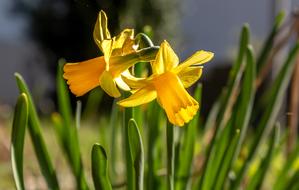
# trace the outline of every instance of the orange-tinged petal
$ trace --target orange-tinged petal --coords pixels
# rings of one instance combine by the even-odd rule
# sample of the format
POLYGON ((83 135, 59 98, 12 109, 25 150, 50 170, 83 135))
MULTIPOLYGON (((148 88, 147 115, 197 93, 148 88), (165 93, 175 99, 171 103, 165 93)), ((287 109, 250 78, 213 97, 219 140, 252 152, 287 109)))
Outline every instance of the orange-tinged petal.
POLYGON ((68 63, 64 65, 64 73, 63 77, 67 80, 67 84, 68 84, 71 91, 71 92, 77 96, 81 96, 83 95, 94 88, 100 85, 99 82, 99 78, 105 68, 105 62, 103 57, 99 57, 85 61, 76 63, 68 63))
POLYGON ((211 52, 206 51, 202 50, 200 50, 193 54, 193 55, 173 69, 173 72, 178 73, 182 70, 192 65, 200 65, 205 63, 209 61, 213 58, 214 54, 211 52))
POLYGON ((104 71, 101 75, 99 79, 100 85, 101 87, 108 95, 116 98, 121 96, 121 95, 117 87, 116 88, 116 84, 113 77, 109 71, 104 71))
POLYGON ((157 54, 154 62, 152 62, 152 69, 154 74, 161 74, 165 72, 169 71, 173 68, 177 66, 179 62, 179 59, 173 50, 170 46, 167 41, 163 41, 157 54))
POLYGON ((145 87, 140 89, 133 94, 129 97, 125 99, 118 102, 117 104, 124 107, 132 107, 144 104, 150 102, 156 98, 157 97, 157 93, 152 85, 149 85, 145 87))
POLYGON ((182 70, 177 74, 184 86, 184 88, 188 88, 194 84, 201 76, 202 75, 202 71, 203 67, 201 66, 196 66, 194 67, 188 67, 182 70))
POLYGON ((184 124, 189 122, 194 116, 196 114, 199 107, 198 102, 192 98, 185 89, 183 85, 179 79, 173 72, 167 72, 153 79, 153 84, 157 92, 159 102, 165 111, 170 122, 175 125, 179 126, 183 126, 184 124))

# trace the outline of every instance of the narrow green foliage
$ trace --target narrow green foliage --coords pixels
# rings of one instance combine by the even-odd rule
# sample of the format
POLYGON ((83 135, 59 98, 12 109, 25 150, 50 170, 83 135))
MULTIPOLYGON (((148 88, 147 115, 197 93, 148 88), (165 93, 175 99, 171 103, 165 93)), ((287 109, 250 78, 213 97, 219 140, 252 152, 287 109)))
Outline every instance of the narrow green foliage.
POLYGON ((14 178, 14 180, 16 184, 16 188, 19 190, 23 190, 25 189, 23 176, 23 154, 24 142, 25 132, 28 120, 28 102, 26 94, 22 93, 18 98, 14 113, 14 117, 12 126, 11 147, 11 160, 14 178))
POLYGON ((261 189, 261 188, 267 172, 269 169, 270 164, 274 156, 275 150, 276 150, 279 138, 280 126, 278 125, 277 124, 274 128, 270 137, 268 149, 267 153, 263 160, 262 160, 258 170, 257 170, 255 174, 252 178, 247 188, 247 190, 250 190, 261 189))
POLYGON ((94 185, 96 190, 112 190, 112 187, 109 179, 108 170, 108 163, 107 156, 105 150, 102 146, 98 144, 94 144, 92 150, 91 161, 92 159, 92 174, 94 185))
POLYGON ((69 126, 72 124, 72 120, 73 120, 70 102, 70 97, 69 93, 68 88, 64 79, 63 78, 63 67, 65 63, 65 61, 64 59, 60 59, 58 62, 57 72, 56 79, 57 95, 58 107, 59 111, 63 118, 65 125, 69 126))
POLYGON ((230 72, 226 91, 224 91, 221 100, 222 100, 219 113, 216 120, 217 124, 218 127, 222 128, 226 124, 225 121, 228 121, 228 115, 225 114, 232 112, 229 110, 231 109, 233 105, 234 96, 237 95, 237 89, 239 88, 240 82, 242 77, 246 62, 245 61, 244 62, 247 49, 247 47, 249 44, 249 40, 250 36, 249 27, 246 23, 242 29, 240 39, 239 50, 237 58, 230 72))
POLYGON ((108 150, 110 161, 111 159, 111 171, 110 173, 113 180, 116 176, 117 172, 117 168, 116 164, 118 156, 120 156, 120 154, 118 152, 117 139, 117 135, 119 131, 118 128, 119 130, 118 124, 119 126, 118 120, 119 122, 119 111, 117 103, 116 105, 117 100, 115 99, 113 102, 112 109, 110 117, 109 127, 110 145, 109 152, 108 150))
POLYGON ((147 189, 152 189, 158 186, 159 186, 158 177, 156 173, 156 166, 159 165, 159 160, 155 158, 155 152, 158 148, 158 138, 160 134, 159 132, 160 118, 161 109, 158 104, 158 103, 154 101, 149 105, 148 112, 148 121, 148 139, 147 146, 148 144, 147 151, 147 174, 146 179, 147 185, 147 189))
POLYGON ((254 96, 255 72, 255 65, 253 55, 253 51, 251 46, 248 46, 246 54, 246 65, 244 77, 242 82, 240 95, 238 97, 232 116, 233 121, 232 125, 226 126, 229 127, 233 134, 230 142, 226 144, 226 151, 222 158, 221 165, 218 169, 216 178, 218 179, 214 185, 214 189, 222 189, 227 178, 233 162, 238 155, 245 135, 246 134, 250 116, 252 111, 254 96))
POLYGON ((56 81, 57 85, 57 89, 58 107, 61 115, 60 119, 57 114, 53 116, 56 132, 63 149, 66 154, 68 160, 75 178, 76 178, 77 188, 82 189, 89 189, 85 178, 84 173, 80 151, 79 145, 79 141, 77 131, 80 127, 81 107, 81 102, 77 101, 75 123, 72 115, 70 99, 68 88, 65 81, 62 76, 63 76, 63 66, 66 62, 61 58, 58 65, 56 81))
MULTIPOLYGON (((202 190, 210 189, 213 183, 213 179, 215 179, 215 175, 220 163, 220 160, 223 155, 224 151, 220 155, 217 151, 220 147, 223 151, 224 144, 219 140, 223 129, 226 125, 229 119, 229 114, 233 105, 234 99, 237 93, 237 92, 245 66, 245 62, 243 60, 246 54, 246 50, 249 42, 249 29, 248 25, 244 25, 241 34, 240 39, 240 43, 238 56, 234 65, 230 73, 230 74, 226 91, 223 92, 220 98, 220 105, 218 114, 216 118, 216 129, 208 150, 208 152, 203 169, 203 175, 200 180, 199 189, 204 189, 202 190), (215 159, 218 159, 217 163, 215 163, 215 159), (219 146, 215 145, 218 144, 219 146)), ((223 141, 228 139, 228 137, 222 137, 223 141)))
MULTIPOLYGON (((174 169, 176 169, 175 176, 175 189, 178 190, 183 190, 187 189, 188 184, 190 181, 191 174, 192 170, 192 166, 194 153, 197 131, 199 119, 199 111, 196 116, 194 118, 186 127, 182 128, 182 129, 184 133, 183 140, 180 149, 180 153, 178 156, 178 166, 174 169)), ((200 102, 201 102, 202 86, 200 83, 195 90, 194 98, 200 102)))
POLYGON ((251 147, 247 158, 244 164, 241 169, 237 175, 237 179, 233 183, 233 189, 237 189, 242 180, 243 177, 250 163, 254 157, 258 149, 271 129, 274 124, 280 108, 282 104, 284 95, 286 91, 288 85, 291 78, 292 71, 294 67, 295 63, 294 59, 298 53, 299 47, 299 43, 297 43, 292 49, 289 54, 279 73, 270 89, 269 88, 270 92, 265 93, 270 94, 263 116, 260 121, 257 127, 256 135, 254 136, 253 143, 251 147))
MULTIPOLYGON (((132 159, 130 151, 129 137, 128 133, 130 132, 128 130, 129 126, 129 122, 132 117, 133 119, 133 108, 128 107, 130 108, 124 108, 123 118, 123 122, 124 136, 123 141, 124 139, 124 145, 126 161, 126 171, 127 185, 127 189, 130 189, 135 190, 135 181, 134 175, 135 177, 134 168, 134 167, 132 163, 132 159)), ((124 94, 124 98, 128 97, 130 95, 129 92, 125 92, 124 94)))
POLYGON ((87 101, 86 101, 84 109, 82 115, 82 117, 84 120, 90 118, 92 116, 97 117, 98 112, 98 108, 99 108, 103 98, 104 92, 100 87, 99 87, 92 90, 88 93, 87 101))
POLYGON ((173 190, 174 188, 174 168, 175 158, 174 134, 174 127, 171 123, 167 122, 166 131, 166 135, 167 153, 167 189, 169 190, 173 190))
POLYGON ((274 41, 276 36, 277 36, 279 29, 283 22, 285 16, 285 12, 281 11, 276 17, 273 27, 267 39, 264 44, 260 54, 257 60, 257 76, 259 76, 260 75, 263 68, 267 63, 270 53, 273 48, 274 41))
POLYGON ((25 93, 28 99, 28 110, 29 114, 28 121, 28 127, 31 138, 40 168, 42 173, 45 178, 49 188, 54 189, 59 189, 58 183, 55 170, 54 169, 48 153, 44 139, 41 133, 40 123, 38 118, 32 98, 27 86, 24 80, 20 74, 16 73, 15 75, 17 83, 20 93, 25 93))
POLYGON ((144 169, 144 154, 142 140, 138 127, 134 119, 132 119, 129 121, 128 128, 128 132, 129 146, 132 160, 132 164, 134 168, 134 175, 135 187, 134 189, 138 190, 142 190, 143 188, 143 179, 144 173, 143 175, 144 169))
POLYGON ((283 167, 279 173, 275 181, 273 188, 275 190, 282 190, 286 189, 287 181, 289 175, 290 177, 291 173, 292 167, 296 161, 299 155, 299 141, 298 141, 295 148, 294 149, 291 153, 287 160, 285 162, 283 167))

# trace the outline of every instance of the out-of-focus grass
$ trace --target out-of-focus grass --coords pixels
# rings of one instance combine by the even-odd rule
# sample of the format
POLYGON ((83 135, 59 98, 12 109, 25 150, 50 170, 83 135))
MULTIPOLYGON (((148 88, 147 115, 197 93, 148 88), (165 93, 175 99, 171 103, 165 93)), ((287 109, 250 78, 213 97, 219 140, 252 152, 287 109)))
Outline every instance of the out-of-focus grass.
MULTIPOLYGON (((60 148, 54 131, 53 124, 47 119, 42 119, 43 132, 49 152, 53 159, 54 164, 57 171, 58 179, 60 181, 61 189, 75 189, 76 184, 72 175, 69 167, 64 156, 62 156, 63 153, 60 148)), ((10 146, 11 122, 13 122, 9 119, 0 124, 0 177, 1 181, 0 185, 0 189, 15 189, 10 159, 10 152, 9 148, 10 146)), ((25 186, 31 189, 40 189, 42 186, 44 190, 48 188, 40 171, 30 138, 27 134, 25 137, 24 156, 24 174, 25 186)), ((90 159, 91 149, 94 142, 99 142, 100 136, 100 132, 101 128, 97 126, 90 122, 82 122, 79 134, 80 141, 80 145, 82 156, 83 163, 88 182, 91 184, 91 170, 90 159)), ((100 120, 100 124, 104 124, 108 122, 103 116, 100 120)))

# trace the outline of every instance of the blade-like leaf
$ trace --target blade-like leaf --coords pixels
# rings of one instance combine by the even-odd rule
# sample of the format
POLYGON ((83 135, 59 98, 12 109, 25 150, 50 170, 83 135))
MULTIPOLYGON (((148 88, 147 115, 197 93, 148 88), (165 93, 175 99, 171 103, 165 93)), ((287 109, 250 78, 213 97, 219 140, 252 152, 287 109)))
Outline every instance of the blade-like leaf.
POLYGON ((128 128, 128 135, 130 150, 132 160, 132 164, 134 168, 135 180, 134 178, 135 184, 135 189, 138 190, 142 190, 143 188, 143 180, 144 160, 144 154, 142 140, 138 127, 134 119, 132 119, 129 121, 128 128))
POLYGON ((237 94, 242 75, 245 67, 245 61, 243 61, 249 41, 249 29, 248 25, 244 25, 241 32, 239 50, 238 56, 235 63, 232 68, 230 74, 226 91, 223 92, 220 98, 220 106, 218 114, 216 120, 216 129, 213 137, 207 152, 207 156, 203 168, 203 174, 200 180, 199 185, 199 189, 204 189, 202 190, 210 189, 214 181, 217 169, 218 169, 224 150, 225 144, 221 142, 229 140, 227 136, 221 135, 223 130, 224 126, 226 126, 229 120, 232 107, 235 100, 234 100, 237 94), (221 155, 218 151, 222 151, 221 155), (214 162, 216 158, 218 161, 214 162), (222 138, 222 140, 219 139, 222 138))
MULTIPOLYGON (((179 162, 178 160, 178 165, 176 169, 175 176, 176 181, 175 182, 175 189, 180 190, 187 189, 188 183, 189 183, 191 178, 190 177, 192 171, 192 167, 196 137, 199 119, 199 111, 191 122, 185 127, 181 129, 184 133, 183 140, 181 146, 180 153, 178 156, 179 162)), ((194 98, 200 102, 201 102, 201 98, 202 86, 200 83, 195 90, 194 98)))
POLYGON ((65 123, 65 125, 70 126, 71 126, 73 118, 72 115, 70 100, 70 96, 69 93, 68 88, 64 79, 63 78, 63 67, 65 63, 65 61, 64 59, 60 59, 58 63, 56 79, 57 93, 57 97, 59 113, 60 113, 65 123))
POLYGON ((298 157, 299 155, 299 141, 298 141, 296 146, 288 158, 285 162, 275 181, 275 183, 273 187, 274 190, 282 190, 286 189, 287 183, 288 180, 287 180, 290 175, 290 171, 292 166, 298 157))
POLYGON ((28 117, 28 102, 26 94, 22 93, 19 97, 16 105, 14 113, 14 117, 12 126, 11 147, 11 160, 14 178, 15 183, 18 190, 23 190, 25 189, 23 176, 23 150, 24 144, 25 130, 27 125, 28 117))
POLYGON ((275 21, 273 27, 267 39, 264 44, 260 54, 258 57, 257 62, 257 76, 259 76, 263 68, 267 62, 267 60, 273 47, 274 41, 276 36, 283 21, 285 16, 285 12, 282 11, 276 16, 275 21))
POLYGON ((147 174, 146 179, 147 185, 147 189, 153 189, 159 185, 159 181, 160 179, 157 175, 157 169, 160 165, 160 160, 155 158, 156 153, 158 148, 159 139, 160 135, 159 126, 161 125, 160 122, 161 109, 156 101, 153 102, 149 104, 148 113, 148 137, 147 146, 148 144, 147 151, 147 174))
POLYGON ((255 70, 255 65, 253 55, 253 51, 251 46, 248 46, 246 55, 247 61, 245 72, 243 80, 240 94, 238 97, 236 105, 234 109, 235 110, 232 116, 233 120, 233 125, 231 125, 233 131, 231 143, 227 144, 226 153, 223 155, 220 167, 218 168, 217 177, 218 180, 214 183, 214 189, 223 189, 224 184, 230 170, 233 162, 238 155, 245 135, 247 131, 249 120, 252 110, 254 99, 255 70))
MULTIPOLYGON (((124 139, 124 145, 126 160, 126 173, 127 185, 127 189, 130 189, 135 190, 135 184, 136 182, 134 181, 135 179, 134 167, 132 163, 132 159, 130 149, 128 130, 129 128, 129 122, 132 117, 133 119, 133 108, 128 107, 130 108, 125 108, 123 114, 123 122, 124 136, 123 141, 124 139)), ((129 92, 124 92, 124 98, 128 97, 130 95, 129 92)))
POLYGON ((112 187, 109 179, 108 172, 108 163, 107 156, 105 150, 102 146, 98 144, 94 144, 92 149, 92 153, 91 157, 92 161, 92 174, 94 185, 96 190, 112 190, 112 187))
POLYGON ((273 130, 271 137, 270 135, 270 140, 268 149, 267 153, 265 157, 262 161, 257 171, 250 181, 249 186, 248 184, 247 190, 250 190, 261 189, 266 174, 269 169, 270 164, 273 158, 274 153, 279 139, 279 132, 280 126, 278 125, 276 125, 273 130))
POLYGON ((56 130, 57 136, 62 144, 63 151, 65 152, 73 173, 76 179, 77 188, 82 189, 89 189, 85 178, 84 173, 80 151, 79 145, 79 141, 77 131, 80 127, 81 107, 81 103, 82 102, 78 101, 76 107, 76 115, 75 122, 73 121, 74 119, 72 115, 70 97, 67 85, 65 81, 62 76, 63 76, 63 67, 66 60, 60 59, 58 64, 56 80, 57 90, 58 107, 61 115, 60 119, 53 117, 56 130), (57 121, 60 120, 61 122, 57 121))
POLYGON ((257 130, 254 137, 252 146, 250 148, 248 156, 244 162, 245 163, 242 167, 240 171, 238 172, 236 180, 233 183, 232 189, 237 189, 239 186, 246 171, 248 167, 255 155, 258 150, 260 144, 262 143, 269 132, 274 125, 277 116, 283 102, 283 98, 291 78, 292 71, 294 67, 295 63, 294 59, 298 53, 299 47, 299 43, 295 43, 297 44, 293 47, 279 73, 270 89, 269 88, 270 92, 264 92, 270 95, 264 113, 257 127, 257 130))
POLYGON ((174 137, 174 127, 171 123, 167 121, 166 134, 167 153, 167 189, 169 190, 173 190, 174 188, 174 172, 175 154, 174 137))
POLYGON ((25 93, 28 99, 28 108, 29 114, 28 123, 28 127, 31 138, 40 168, 42 173, 45 178, 49 188, 54 189, 59 189, 58 183, 55 170, 54 169, 43 137, 41 133, 40 123, 38 118, 32 98, 27 86, 24 80, 20 74, 16 73, 15 75, 17 83, 20 93, 25 93))

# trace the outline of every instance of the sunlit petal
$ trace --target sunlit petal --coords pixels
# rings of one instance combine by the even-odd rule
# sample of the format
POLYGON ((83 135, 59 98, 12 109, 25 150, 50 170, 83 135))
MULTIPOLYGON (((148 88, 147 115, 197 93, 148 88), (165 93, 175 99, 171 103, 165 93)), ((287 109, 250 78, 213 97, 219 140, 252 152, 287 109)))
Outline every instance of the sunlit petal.
POLYGON ((148 84, 147 79, 145 78, 140 78, 134 77, 131 73, 127 71, 127 72, 122 73, 121 78, 122 76, 123 81, 127 84, 128 84, 129 87, 135 89, 139 88, 139 89, 143 87, 148 84))
POLYGON ((182 126, 193 118, 197 111, 199 107, 197 101, 192 98, 185 89, 183 85, 179 79, 175 74, 171 72, 167 72, 154 79, 153 80, 153 84, 157 92, 159 102, 165 111, 170 122, 175 125, 182 126))
POLYGON ((123 90, 126 91, 130 91, 131 90, 129 86, 125 83, 121 77, 120 75, 119 77, 118 77, 114 79, 118 87, 119 87, 123 90))
POLYGON ((119 56, 131 53, 135 51, 134 46, 134 30, 132 29, 124 29, 119 35, 114 38, 113 49, 112 55, 114 56, 118 55, 119 56))
POLYGON ((182 70, 192 65, 198 65, 203 64, 209 61, 213 58, 214 54, 211 52, 206 51, 202 50, 198 51, 186 60, 180 64, 174 69, 172 70, 176 73, 178 73, 182 70))
POLYGON ((201 76, 202 75, 202 71, 203 67, 201 66, 196 66, 194 67, 188 67, 182 70, 177 74, 183 84, 184 88, 188 88, 194 84, 201 76))
POLYGON ((81 96, 83 95, 92 89, 100 85, 99 82, 99 77, 102 73, 104 71, 105 65, 104 58, 102 57, 99 57, 85 61, 76 63, 68 63, 64 65, 64 73, 63 77, 67 80, 67 84, 68 84, 71 91, 71 92, 77 96, 81 96))
POLYGON ((157 93, 154 88, 153 86, 149 85, 145 87, 140 89, 133 94, 129 97, 125 99, 118 102, 117 104, 124 107, 132 107, 140 105, 151 102, 153 100, 157 97, 157 93))
POLYGON ((109 71, 104 71, 101 75, 99 79, 99 80, 101 87, 108 95, 116 98, 121 96, 120 92, 119 91, 116 86, 116 84, 113 77, 112 77, 111 73, 107 72, 109 71))
POLYGON ((100 11, 95 25, 93 34, 94 40, 101 50, 102 48, 102 43, 104 40, 111 39, 111 37, 109 31, 107 27, 108 21, 107 17, 104 11, 100 11))
POLYGON ((167 41, 163 41, 157 54, 154 62, 152 62, 152 69, 154 74, 161 74, 167 71, 169 71, 173 68, 177 66, 179 62, 179 60, 177 56, 173 50, 170 46, 167 41))

